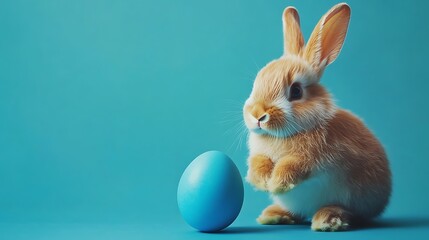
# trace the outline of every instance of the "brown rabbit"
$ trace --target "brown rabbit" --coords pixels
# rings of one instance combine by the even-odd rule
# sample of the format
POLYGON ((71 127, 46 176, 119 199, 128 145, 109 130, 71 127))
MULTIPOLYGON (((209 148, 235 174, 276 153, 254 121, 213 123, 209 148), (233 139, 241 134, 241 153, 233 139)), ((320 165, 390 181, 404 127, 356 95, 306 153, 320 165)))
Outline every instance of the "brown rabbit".
POLYGON ((346 34, 350 17, 350 8, 346 3, 342 3, 335 6, 324 15, 315 27, 306 46, 300 28, 299 16, 295 8, 291 7, 286 8, 283 13, 284 55, 278 59, 269 63, 257 74, 252 91, 244 106, 243 113, 246 125, 250 132, 248 143, 249 151, 247 181, 258 189, 269 192, 273 200, 274 204, 266 208, 256 221, 262 224, 293 224, 312 217, 312 229, 318 231, 336 231, 348 229, 355 220, 368 220, 381 214, 387 205, 391 191, 391 175, 386 155, 380 143, 360 119, 348 111, 339 108, 334 104, 328 91, 319 83, 325 67, 334 61, 340 53, 346 34))

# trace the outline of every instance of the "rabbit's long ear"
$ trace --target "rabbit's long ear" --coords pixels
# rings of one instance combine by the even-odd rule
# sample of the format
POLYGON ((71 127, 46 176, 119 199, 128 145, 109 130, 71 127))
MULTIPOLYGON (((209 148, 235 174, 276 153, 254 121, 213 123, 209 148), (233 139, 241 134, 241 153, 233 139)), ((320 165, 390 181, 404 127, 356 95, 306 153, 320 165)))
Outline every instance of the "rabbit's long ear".
POLYGON ((340 3, 331 8, 320 20, 313 31, 304 51, 304 58, 316 68, 321 70, 335 60, 339 54, 344 42, 348 27, 350 18, 350 7, 345 3, 340 3))
POLYGON ((304 41, 300 26, 300 21, 299 16, 297 10, 293 7, 287 7, 283 13, 283 23, 284 45, 284 55, 288 54, 295 55, 299 55, 304 45, 304 41))

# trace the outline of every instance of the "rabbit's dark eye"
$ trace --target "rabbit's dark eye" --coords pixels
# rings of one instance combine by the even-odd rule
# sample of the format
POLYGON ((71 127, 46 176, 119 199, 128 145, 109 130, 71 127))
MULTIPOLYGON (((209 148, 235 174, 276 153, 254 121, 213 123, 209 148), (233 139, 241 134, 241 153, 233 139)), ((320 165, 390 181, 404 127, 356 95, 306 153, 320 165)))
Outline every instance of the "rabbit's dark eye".
POLYGON ((291 87, 290 88, 289 95, 289 99, 287 100, 292 101, 301 99, 303 94, 303 90, 300 84, 298 83, 293 83, 291 87))

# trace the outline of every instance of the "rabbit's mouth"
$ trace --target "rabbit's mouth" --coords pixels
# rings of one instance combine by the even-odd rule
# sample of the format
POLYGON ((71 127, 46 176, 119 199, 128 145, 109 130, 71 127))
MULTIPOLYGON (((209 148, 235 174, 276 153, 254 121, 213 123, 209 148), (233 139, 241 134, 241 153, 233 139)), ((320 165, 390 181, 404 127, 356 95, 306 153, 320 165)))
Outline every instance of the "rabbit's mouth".
POLYGON ((283 134, 280 134, 281 130, 271 129, 267 127, 260 125, 258 126, 253 128, 249 128, 249 131, 256 134, 261 135, 266 135, 276 137, 282 137, 283 134))
POLYGON ((306 130, 302 128, 297 126, 293 126, 290 124, 285 125, 279 128, 270 128, 261 124, 252 128, 248 128, 250 132, 259 135, 266 135, 278 138, 287 138, 292 136, 300 132, 306 130))
POLYGON ((249 129, 250 131, 255 133, 258 134, 265 134, 268 132, 261 127, 259 125, 258 127, 250 129, 249 129))

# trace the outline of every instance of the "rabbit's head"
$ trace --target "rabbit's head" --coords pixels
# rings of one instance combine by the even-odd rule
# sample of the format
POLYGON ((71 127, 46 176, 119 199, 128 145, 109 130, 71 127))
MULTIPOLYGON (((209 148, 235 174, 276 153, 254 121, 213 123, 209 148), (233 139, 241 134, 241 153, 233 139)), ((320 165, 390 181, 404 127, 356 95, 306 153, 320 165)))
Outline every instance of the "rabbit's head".
POLYGON ((324 123, 335 114, 335 105, 332 101, 329 93, 318 83, 326 66, 333 62, 339 54, 345 38, 350 18, 350 9, 347 4, 343 3, 335 6, 326 13, 320 20, 312 33, 308 42, 305 46, 300 26, 299 16, 295 8, 291 7, 286 8, 283 13, 284 53, 280 58, 269 63, 259 71, 254 82, 252 91, 244 106, 243 113, 246 125, 251 132, 276 137, 287 137, 302 131, 307 130, 324 123))

